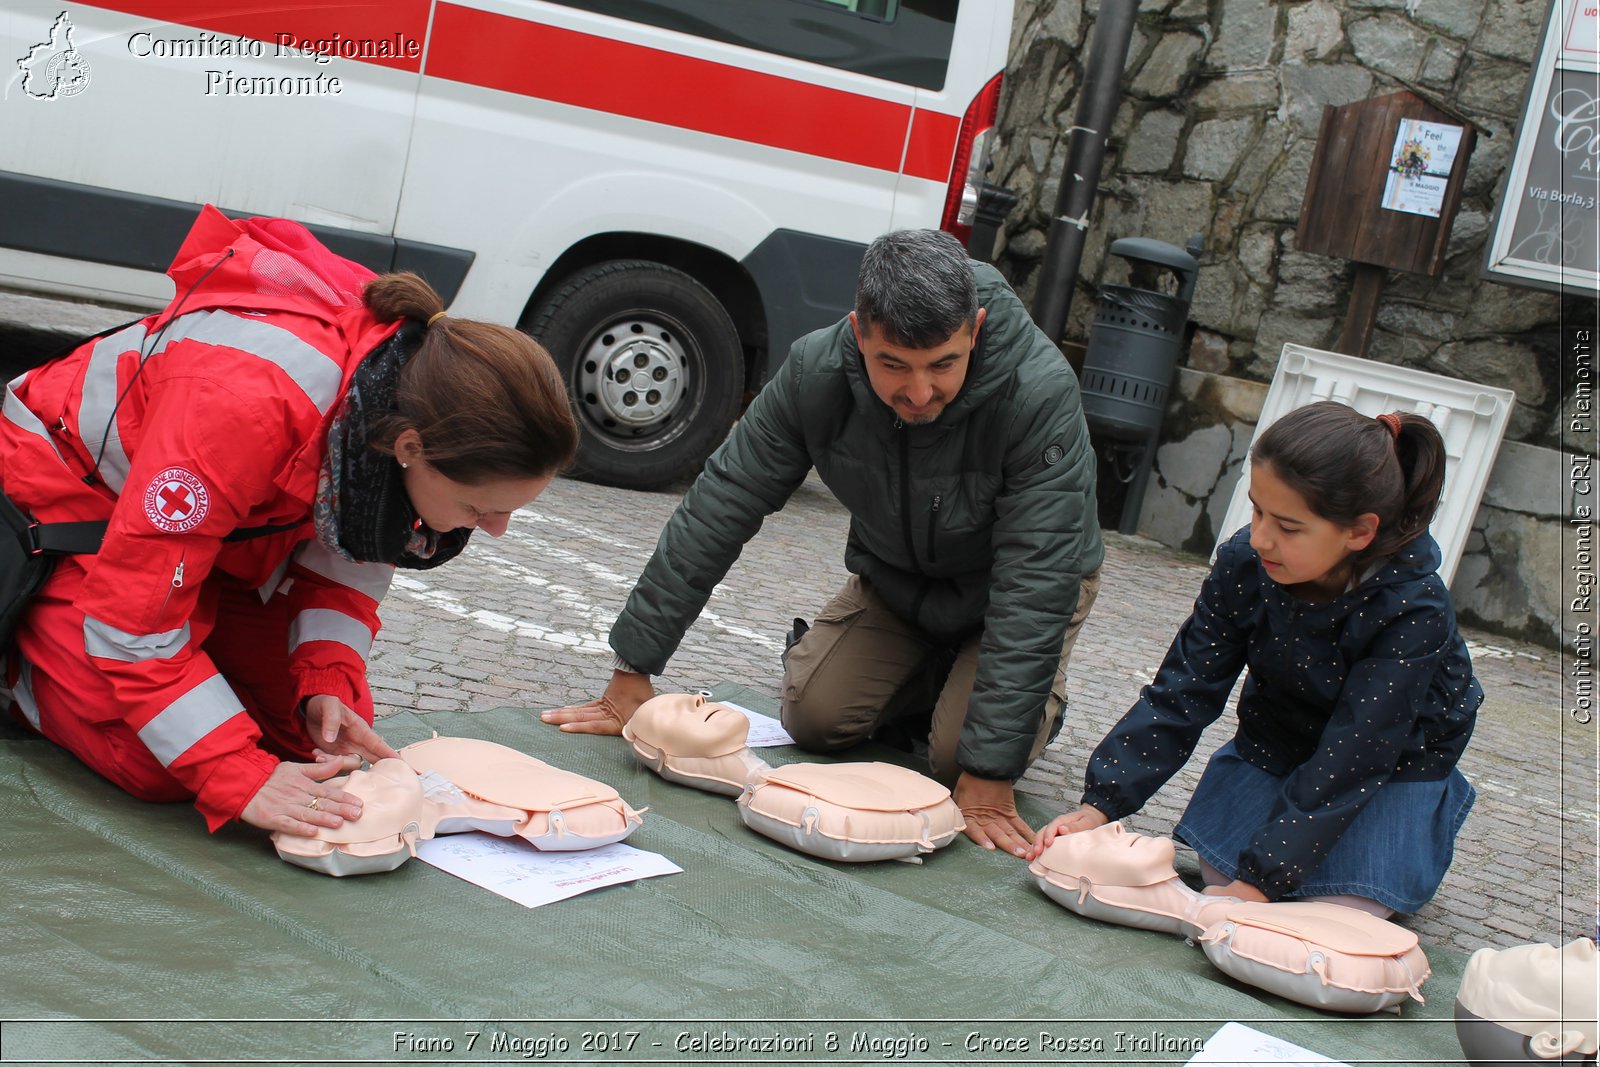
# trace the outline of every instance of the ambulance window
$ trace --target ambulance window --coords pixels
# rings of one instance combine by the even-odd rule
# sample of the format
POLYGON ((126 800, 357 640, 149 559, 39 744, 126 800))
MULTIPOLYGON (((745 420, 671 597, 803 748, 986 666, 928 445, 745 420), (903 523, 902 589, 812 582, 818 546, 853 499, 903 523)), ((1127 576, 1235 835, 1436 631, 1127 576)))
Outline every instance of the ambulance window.
POLYGON ((554 0, 562 5, 923 88, 940 89, 944 86, 960 0, 554 0))

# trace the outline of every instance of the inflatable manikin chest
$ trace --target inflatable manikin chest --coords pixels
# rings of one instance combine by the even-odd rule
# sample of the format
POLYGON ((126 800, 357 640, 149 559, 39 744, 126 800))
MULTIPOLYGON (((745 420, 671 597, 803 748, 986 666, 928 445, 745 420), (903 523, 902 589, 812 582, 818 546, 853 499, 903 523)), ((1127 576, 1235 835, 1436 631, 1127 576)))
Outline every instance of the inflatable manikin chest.
POLYGON ((1600 967, 1595 942, 1582 937, 1559 949, 1547 944, 1527 945, 1500 950, 1485 948, 1474 953, 1465 969, 1455 1005, 1456 1031, 1467 1061, 1475 1067, 1547 1062, 1594 1063, 1600 1044, 1600 1026, 1597 1021, 1597 988, 1600 984, 1600 967))
POLYGON ((493 742, 464 738, 436 737, 401 749, 401 759, 387 759, 332 783, 362 798, 363 816, 312 838, 273 834, 279 855, 288 862, 337 876, 389 871, 415 855, 415 841, 476 829, 504 837, 520 837, 543 851, 579 851, 620 841, 642 823, 641 812, 629 807, 609 785, 551 766, 535 758, 493 742))
POLYGON ((736 796, 741 818, 748 827, 794 849, 823 859, 851 862, 914 858, 949 844, 964 827, 964 821, 947 788, 918 773, 885 763, 795 764, 773 769, 747 749, 748 720, 737 711, 692 694, 662 694, 642 704, 623 731, 639 760, 667 780, 712 792, 736 796))
POLYGON ((1408 997, 1421 1002, 1420 986, 1432 972, 1413 932, 1356 909, 1320 902, 1255 903, 1201 894, 1182 883, 1173 867, 1174 842, 1128 833, 1120 822, 1094 829, 1058 837, 1030 867, 1044 893, 1068 909, 1091 918, 1195 938, 1213 964, 1233 978, 1309 1006, 1355 1014, 1394 1009, 1408 997))

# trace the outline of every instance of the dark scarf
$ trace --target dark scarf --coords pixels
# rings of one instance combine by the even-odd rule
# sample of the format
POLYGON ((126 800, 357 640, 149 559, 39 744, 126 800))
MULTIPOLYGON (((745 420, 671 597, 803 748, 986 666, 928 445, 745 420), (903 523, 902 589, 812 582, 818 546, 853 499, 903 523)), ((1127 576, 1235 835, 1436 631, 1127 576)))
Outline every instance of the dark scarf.
POLYGON ((431 569, 458 555, 469 541, 470 529, 436 532, 421 523, 404 488, 402 471, 395 457, 371 448, 370 429, 380 418, 396 413, 395 394, 401 369, 420 344, 424 332, 418 323, 408 322, 360 361, 344 400, 329 429, 327 457, 320 472, 313 519, 321 544, 345 558, 363 562, 384 562, 406 569, 431 569))

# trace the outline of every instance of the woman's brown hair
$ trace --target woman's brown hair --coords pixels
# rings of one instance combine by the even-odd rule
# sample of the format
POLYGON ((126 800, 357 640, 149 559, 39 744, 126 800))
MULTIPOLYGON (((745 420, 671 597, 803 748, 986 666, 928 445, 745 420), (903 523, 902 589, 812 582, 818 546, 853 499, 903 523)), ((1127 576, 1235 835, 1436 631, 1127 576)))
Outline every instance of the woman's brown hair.
POLYGON ((1322 401, 1292 410, 1265 430, 1249 451, 1252 463, 1270 465, 1273 474, 1301 496, 1316 515, 1333 523, 1349 526, 1362 514, 1376 514, 1379 521, 1375 539, 1357 557, 1368 560, 1390 555, 1428 528, 1439 502, 1445 474, 1446 453, 1441 435, 1429 419, 1412 413, 1393 413, 1372 419, 1337 401, 1322 401))
POLYGON ((495 479, 537 478, 559 472, 571 462, 578 446, 578 430, 561 377, 548 352, 528 335, 509 327, 445 315, 441 297, 417 275, 408 272, 383 275, 366 284, 364 302, 382 322, 410 318, 424 325, 423 341, 402 368, 396 392, 397 413, 379 421, 373 432, 373 446, 387 452, 401 431, 413 427, 422 439, 425 459, 444 476, 473 486, 495 479))

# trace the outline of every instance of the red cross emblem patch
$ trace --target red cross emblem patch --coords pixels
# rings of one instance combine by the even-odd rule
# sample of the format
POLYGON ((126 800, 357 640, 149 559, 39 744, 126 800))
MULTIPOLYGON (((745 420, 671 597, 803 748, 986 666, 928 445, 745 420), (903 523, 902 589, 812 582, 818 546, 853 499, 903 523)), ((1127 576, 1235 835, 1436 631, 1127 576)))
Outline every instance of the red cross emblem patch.
POLYGON ((185 533, 197 527, 205 518, 209 511, 209 491, 196 475, 182 467, 170 467, 157 474, 152 480, 144 495, 144 508, 147 518, 155 528, 170 533, 185 533))

